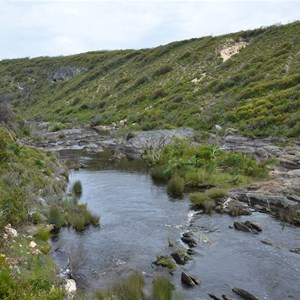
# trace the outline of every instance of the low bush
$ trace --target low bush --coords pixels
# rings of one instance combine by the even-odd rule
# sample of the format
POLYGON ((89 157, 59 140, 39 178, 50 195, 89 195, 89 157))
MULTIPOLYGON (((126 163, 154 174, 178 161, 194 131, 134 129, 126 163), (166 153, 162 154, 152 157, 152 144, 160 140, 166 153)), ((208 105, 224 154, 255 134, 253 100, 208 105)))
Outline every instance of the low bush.
POLYGON ((46 228, 42 226, 43 227, 41 227, 37 230, 36 237, 41 240, 43 241, 47 241, 50 237, 51 235, 49 229, 46 228))
POLYGON ((153 285, 152 298, 155 300, 171 300, 172 298, 172 293, 174 289, 174 287, 170 280, 168 278, 161 276, 156 276, 153 281, 153 285))
POLYGON ((178 175, 174 175, 170 180, 168 183, 167 189, 170 194, 176 196, 181 196, 184 190, 184 179, 178 175))
POLYGON ((210 196, 205 193, 194 193, 190 194, 190 199, 193 207, 203 209, 205 213, 211 213, 214 208, 215 208, 215 201, 209 197, 210 196))
POLYGON ((152 168, 151 173, 152 178, 166 181, 169 179, 168 173, 167 175, 165 171, 166 170, 166 166, 162 166, 158 165, 152 168))
POLYGON ((48 219, 49 223, 54 225, 56 227, 54 228, 59 228, 63 226, 65 223, 63 215, 61 208, 57 205, 55 204, 51 204, 49 211, 49 215, 48 219))
POLYGON ((75 181, 72 187, 72 190, 77 197, 80 197, 82 194, 82 185, 80 181, 78 180, 79 181, 75 181))

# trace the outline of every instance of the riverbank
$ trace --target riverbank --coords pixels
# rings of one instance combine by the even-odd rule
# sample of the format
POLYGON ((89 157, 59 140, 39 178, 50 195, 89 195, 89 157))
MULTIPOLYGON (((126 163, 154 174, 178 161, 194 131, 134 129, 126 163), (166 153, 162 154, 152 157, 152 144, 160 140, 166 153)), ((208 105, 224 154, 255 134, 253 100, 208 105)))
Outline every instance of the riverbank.
POLYGON ((32 127, 33 139, 24 141, 25 143, 47 151, 72 150, 82 150, 88 153, 103 153, 108 150, 113 155, 109 158, 118 160, 122 157, 135 158, 146 158, 144 153, 147 153, 148 158, 155 157, 155 152, 164 147, 172 143, 177 139, 186 139, 193 145, 201 145, 205 144, 212 145, 222 151, 229 151, 242 153, 254 158, 259 163, 273 160, 273 164, 269 166, 268 178, 259 180, 254 184, 242 188, 244 189, 232 189, 229 194, 230 196, 248 204, 250 199, 253 203, 253 205, 258 204, 264 206, 278 206, 281 208, 290 208, 300 205, 300 144, 290 144, 286 141, 273 138, 260 140, 258 139, 253 140, 235 135, 233 131, 225 131, 222 135, 218 133, 215 135, 204 133, 200 134, 191 129, 185 129, 163 130, 140 132, 127 132, 123 129, 108 131, 102 131, 100 127, 91 128, 82 126, 74 128, 64 129, 49 123, 34 123, 32 127))
MULTIPOLYGON (((276 141, 266 140, 251 140, 231 135, 227 135, 223 137, 210 135, 206 140, 207 143, 214 144, 217 151, 235 151, 246 153, 255 158, 257 162, 261 162, 267 159, 273 159, 275 163, 269 170, 269 178, 256 183, 252 183, 245 187, 237 189, 230 189, 229 194, 230 198, 238 200, 242 202, 247 215, 263 212, 271 213, 277 211, 278 208, 284 212, 294 209, 298 209, 299 205, 298 197, 299 193, 299 145, 287 146, 280 146, 273 143, 276 141)), ((37 131, 39 136, 30 141, 25 142, 49 151, 61 150, 66 151, 79 149, 90 154, 94 153, 99 154, 107 151, 111 151, 111 156, 107 156, 108 160, 119 162, 122 158, 143 157, 145 153, 155 156, 156 150, 173 142, 176 137, 186 137, 194 146, 204 142, 202 138, 191 129, 175 131, 177 130, 165 131, 165 130, 150 132, 120 134, 116 132, 103 135, 97 130, 86 127, 73 129, 64 129, 48 133, 49 127, 44 125, 45 131, 37 131)), ((224 206, 223 209, 228 205, 228 201, 223 201, 224 206)), ((79 164, 76 168, 85 167, 84 164, 79 164)), ((297 249, 298 245, 292 245, 297 249)), ((227 213, 232 213, 229 209, 227 213)), ((232 223, 228 225, 233 226, 232 223)))

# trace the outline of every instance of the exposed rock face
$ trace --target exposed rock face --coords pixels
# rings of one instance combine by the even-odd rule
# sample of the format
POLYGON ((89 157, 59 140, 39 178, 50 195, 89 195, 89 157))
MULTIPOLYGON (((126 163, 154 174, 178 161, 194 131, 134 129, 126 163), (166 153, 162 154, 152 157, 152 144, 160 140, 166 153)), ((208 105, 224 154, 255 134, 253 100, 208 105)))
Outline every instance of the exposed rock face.
POLYGON ((128 137, 124 145, 121 146, 123 152, 130 156, 141 156, 146 149, 155 150, 159 149, 174 142, 174 138, 184 139, 182 138, 191 139, 195 133, 193 129, 188 128, 186 129, 162 130, 158 130, 141 132, 137 132, 128 137))
POLYGON ((55 71, 49 78, 49 80, 55 82, 64 81, 68 80, 77 75, 87 70, 85 68, 67 67, 61 67, 55 71))

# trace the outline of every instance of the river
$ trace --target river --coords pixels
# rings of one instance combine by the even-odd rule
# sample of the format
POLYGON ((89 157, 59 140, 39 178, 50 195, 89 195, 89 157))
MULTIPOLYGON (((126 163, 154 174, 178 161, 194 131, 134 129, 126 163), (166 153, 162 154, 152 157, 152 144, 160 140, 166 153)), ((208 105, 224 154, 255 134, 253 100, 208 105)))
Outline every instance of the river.
POLYGON ((300 245, 299 228, 282 224, 268 215, 254 212, 251 216, 234 217, 216 214, 209 216, 195 213, 189 209, 189 202, 186 196, 181 199, 175 199, 167 195, 166 186, 154 183, 145 166, 137 161, 124 159, 116 165, 107 155, 87 156, 75 151, 61 154, 65 158, 75 159, 78 164, 84 167, 70 173, 70 187, 76 179, 82 182, 83 192, 80 202, 87 203, 90 210, 101 217, 99 227, 90 227, 83 233, 77 233, 71 229, 63 228, 52 241, 53 248, 52 255, 56 261, 62 268, 66 267, 69 258, 77 263, 76 274, 80 287, 89 292, 97 288, 105 288, 136 270, 142 272, 148 281, 161 271, 152 264, 157 255, 167 255, 173 250, 168 247, 169 240, 174 243, 176 249, 185 247, 180 240, 182 232, 192 231, 198 240, 193 259, 184 266, 178 266, 172 277, 176 289, 187 299, 209 299, 206 293, 225 294, 236 297, 231 291, 232 286, 242 288, 256 295, 261 299, 281 300, 286 299, 300 299, 300 255, 288 251, 300 245), (263 229, 262 233, 254 235, 229 228, 236 219, 242 221, 248 219, 258 221, 263 229), (181 270, 197 276, 201 281, 200 285, 194 288, 187 288, 181 285, 180 280, 181 270), (274 245, 267 245, 260 242, 264 239, 272 240, 274 245))

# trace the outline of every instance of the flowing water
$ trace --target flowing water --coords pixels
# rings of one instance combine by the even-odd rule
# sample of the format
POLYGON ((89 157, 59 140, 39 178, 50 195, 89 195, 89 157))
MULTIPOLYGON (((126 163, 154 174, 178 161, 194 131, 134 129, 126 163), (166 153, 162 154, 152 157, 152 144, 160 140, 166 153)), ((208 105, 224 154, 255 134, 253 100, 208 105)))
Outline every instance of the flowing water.
POLYGON ((152 275, 160 272, 152 263, 158 255, 169 255, 168 239, 175 243, 175 248, 186 247, 180 242, 181 233, 192 230, 198 242, 193 259, 184 266, 178 266, 172 277, 176 289, 182 293, 185 299, 209 299, 206 293, 225 294, 236 297, 231 291, 232 287, 243 288, 263 299, 281 300, 286 299, 300 299, 300 255, 289 252, 290 248, 300 247, 299 228, 284 225, 265 214, 255 213, 251 216, 234 218, 217 214, 210 216, 190 212, 188 198, 174 199, 168 196, 164 185, 158 185, 153 182, 145 167, 138 162, 124 159, 116 165, 106 156, 84 156, 79 152, 67 152, 61 156, 75 159, 86 168, 71 172, 70 183, 80 179, 83 186, 83 193, 80 201, 87 204, 92 212, 101 216, 99 227, 90 227, 83 233, 77 233, 71 229, 63 228, 52 242, 53 246, 52 255, 61 267, 66 267, 69 259, 76 268, 76 275, 81 287, 88 291, 98 288, 103 288, 136 270, 143 272, 150 282, 152 275), (254 235, 228 228, 236 220, 245 220, 247 219, 258 221, 263 229, 262 233, 254 235), (181 270, 197 276, 202 281, 199 286, 189 289, 181 285, 180 280, 181 270), (261 239, 268 239, 274 242, 273 246, 260 243, 261 239))

